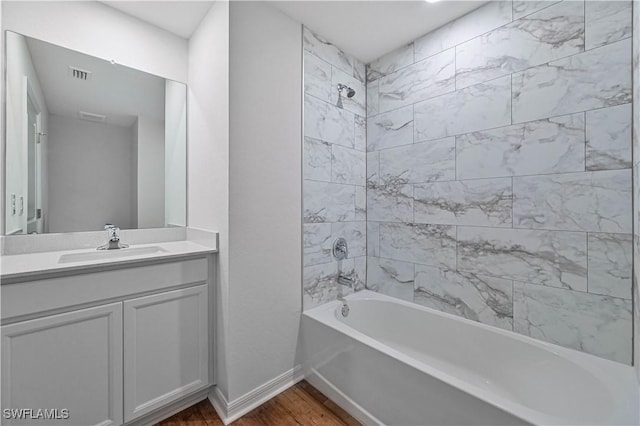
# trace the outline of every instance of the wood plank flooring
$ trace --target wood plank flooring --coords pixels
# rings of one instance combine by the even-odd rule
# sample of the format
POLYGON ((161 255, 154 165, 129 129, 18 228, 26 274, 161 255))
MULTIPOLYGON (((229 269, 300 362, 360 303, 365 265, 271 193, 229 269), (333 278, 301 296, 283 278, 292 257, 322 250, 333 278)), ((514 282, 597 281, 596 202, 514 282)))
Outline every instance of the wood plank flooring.
MULTIPOLYGON (((361 424, 307 382, 302 381, 232 423, 235 426, 270 426, 274 425, 293 426, 301 425, 320 426, 355 426, 361 424)), ((207 399, 188 408, 161 422, 158 426, 223 426, 223 423, 207 399)))

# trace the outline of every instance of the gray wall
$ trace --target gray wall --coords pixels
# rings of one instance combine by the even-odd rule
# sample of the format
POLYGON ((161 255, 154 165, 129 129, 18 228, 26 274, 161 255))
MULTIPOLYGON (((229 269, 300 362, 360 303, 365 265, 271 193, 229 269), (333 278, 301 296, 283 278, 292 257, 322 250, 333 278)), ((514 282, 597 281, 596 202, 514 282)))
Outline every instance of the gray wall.
POLYGON ((136 185, 131 158, 133 140, 132 129, 100 123, 96 123, 50 114, 49 119, 48 137, 49 141, 48 163, 49 211, 45 219, 48 223, 48 232, 96 231, 103 229, 105 223, 113 223, 124 229, 131 228, 134 223, 130 201, 132 188, 136 185))
POLYGON ((382 293, 624 363, 632 362, 631 258, 632 254, 631 100, 631 2, 493 2, 373 62, 368 68, 367 192, 368 256, 367 286, 382 293))
POLYGON ((304 217, 304 255, 303 300, 305 309, 336 299, 339 291, 346 293, 352 290, 342 286, 340 290, 336 283, 337 274, 341 273, 354 279, 358 288, 363 288, 366 271, 366 118, 365 65, 322 38, 305 28, 303 33, 304 59, 304 159, 303 163, 304 187, 303 213, 304 217), (349 257, 339 263, 331 256, 331 244, 341 236, 348 241, 349 257), (337 87, 339 83, 347 85, 357 91, 353 98, 343 97, 343 109, 337 107, 338 95, 337 87))

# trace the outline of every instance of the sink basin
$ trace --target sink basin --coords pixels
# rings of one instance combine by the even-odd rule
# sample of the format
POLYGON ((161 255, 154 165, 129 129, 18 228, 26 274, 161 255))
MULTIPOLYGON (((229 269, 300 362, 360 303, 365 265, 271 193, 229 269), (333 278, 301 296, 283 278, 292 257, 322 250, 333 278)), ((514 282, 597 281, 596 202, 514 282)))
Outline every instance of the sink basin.
POLYGON ((58 263, 64 263, 83 262, 95 260, 112 259, 125 258, 135 256, 151 254, 166 253, 167 250, 159 246, 152 246, 148 247, 127 248, 111 250, 98 250, 89 252, 65 254, 60 256, 58 263))

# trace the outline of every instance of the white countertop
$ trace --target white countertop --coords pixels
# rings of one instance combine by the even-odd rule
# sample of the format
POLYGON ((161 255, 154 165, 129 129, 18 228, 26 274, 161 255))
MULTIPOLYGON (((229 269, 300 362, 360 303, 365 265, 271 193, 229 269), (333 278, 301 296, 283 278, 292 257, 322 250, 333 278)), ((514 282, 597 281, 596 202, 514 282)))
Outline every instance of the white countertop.
POLYGON ((0 260, 0 284, 7 284, 34 279, 41 279, 70 273, 87 272, 93 272, 97 269, 101 270, 152 262, 158 260, 167 260, 175 258, 182 258, 197 255, 203 255, 218 252, 215 247, 203 245, 192 241, 183 240, 167 242, 131 245, 131 249, 154 247, 160 247, 163 252, 137 254, 120 257, 110 257, 110 251, 104 251, 106 258, 99 258, 86 261, 79 261, 60 263, 61 256, 85 253, 95 253, 97 249, 85 249, 9 255, 3 255, 0 260))

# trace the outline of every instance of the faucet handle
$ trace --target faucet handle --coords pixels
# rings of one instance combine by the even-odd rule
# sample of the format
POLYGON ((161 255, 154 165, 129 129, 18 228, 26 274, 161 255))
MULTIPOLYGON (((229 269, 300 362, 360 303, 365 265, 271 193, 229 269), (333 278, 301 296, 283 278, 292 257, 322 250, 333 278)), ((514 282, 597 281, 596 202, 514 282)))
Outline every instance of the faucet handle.
POLYGON ((113 224, 105 224, 104 229, 107 230, 108 236, 110 240, 115 241, 119 239, 119 234, 120 228, 113 224))

